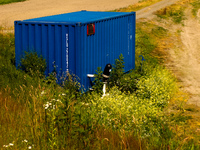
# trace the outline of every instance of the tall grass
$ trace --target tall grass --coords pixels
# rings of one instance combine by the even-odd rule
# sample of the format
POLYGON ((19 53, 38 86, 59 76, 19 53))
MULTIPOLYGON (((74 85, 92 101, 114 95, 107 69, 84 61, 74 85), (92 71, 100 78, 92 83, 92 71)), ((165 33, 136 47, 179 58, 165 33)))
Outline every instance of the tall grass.
POLYGON ((141 9, 154 4, 162 0, 140 0, 139 3, 132 5, 129 6, 124 8, 117 9, 114 11, 121 12, 128 12, 137 11, 141 9))
POLYGON ((190 3, 190 1, 184 0, 181 1, 177 2, 177 3, 157 11, 155 14, 159 17, 163 19, 172 19, 173 22, 177 24, 182 24, 183 26, 183 20, 185 20, 185 16, 184 11, 189 5, 190 4, 192 4, 194 6, 193 11, 194 16, 197 11, 199 7, 198 5, 198 1, 192 0, 193 3, 190 3))

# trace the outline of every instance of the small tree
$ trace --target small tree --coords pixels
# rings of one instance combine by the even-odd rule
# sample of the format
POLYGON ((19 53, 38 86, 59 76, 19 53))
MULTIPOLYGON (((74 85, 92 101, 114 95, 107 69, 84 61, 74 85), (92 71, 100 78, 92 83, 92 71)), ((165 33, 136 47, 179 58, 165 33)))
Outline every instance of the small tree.
POLYGON ((112 86, 120 86, 121 84, 121 82, 120 81, 123 76, 124 72, 124 58, 122 54, 120 54, 119 57, 119 59, 115 59, 115 64, 113 66, 110 77, 109 82, 110 80, 109 85, 112 86))
POLYGON ((96 71, 97 74, 95 74, 95 78, 93 82, 94 84, 92 88, 98 93, 101 93, 102 94, 103 83, 103 79, 102 75, 103 71, 102 71, 101 67, 98 67, 96 71))

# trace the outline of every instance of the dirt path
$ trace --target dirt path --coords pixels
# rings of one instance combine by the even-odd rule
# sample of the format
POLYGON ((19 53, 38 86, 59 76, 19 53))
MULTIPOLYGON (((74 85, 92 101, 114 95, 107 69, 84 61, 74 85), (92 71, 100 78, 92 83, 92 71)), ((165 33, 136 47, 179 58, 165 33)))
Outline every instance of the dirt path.
POLYGON ((185 13, 185 17, 187 18, 184 22, 184 26, 178 29, 181 30, 180 38, 181 41, 175 43, 178 47, 175 49, 171 49, 170 52, 170 56, 172 60, 171 65, 173 66, 173 70, 175 70, 175 73, 180 81, 183 87, 183 90, 190 94, 190 98, 188 101, 189 104, 193 104, 197 106, 200 106, 200 55, 199 51, 200 47, 200 11, 198 14, 197 18, 194 18, 191 13, 191 9, 189 8, 188 8, 185 13))
MULTIPOLYGON (((182 87, 183 90, 190 94, 190 97, 188 101, 189 104, 193 104, 200 107, 200 52, 199 54, 200 46, 200 10, 198 13, 197 18, 193 17, 191 12, 192 8, 188 8, 185 13, 186 20, 185 18, 184 22, 184 26, 176 27, 175 26, 177 25, 171 25, 169 28, 169 32, 173 30, 174 26, 177 33, 177 29, 181 32, 180 37, 180 41, 174 41, 175 46, 176 44, 176 49, 171 49, 169 50, 171 62, 168 65, 172 66, 171 70, 172 69, 177 77, 181 83, 182 87)), ((178 1, 178 0, 164 0, 160 2, 145 8, 137 12, 137 19, 144 18, 149 19, 153 19, 154 16, 153 13, 156 10, 163 8, 172 4, 178 1)))
POLYGON ((130 5, 138 2, 140 0, 58 0, 60 1, 52 0, 28 0, 24 2, 15 3, 4 5, 0 5, 0 25, 6 26, 11 27, 9 26, 14 26, 14 21, 17 20, 21 20, 39 17, 52 15, 57 14, 66 13, 70 12, 83 10, 94 11, 107 11, 112 10, 130 5))

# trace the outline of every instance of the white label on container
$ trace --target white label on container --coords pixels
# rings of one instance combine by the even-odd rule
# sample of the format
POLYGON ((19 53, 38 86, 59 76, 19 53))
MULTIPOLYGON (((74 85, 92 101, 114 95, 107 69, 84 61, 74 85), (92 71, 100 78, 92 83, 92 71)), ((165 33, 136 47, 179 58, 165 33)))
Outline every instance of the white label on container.
POLYGON ((66 70, 68 73, 69 69, 69 47, 68 49, 69 45, 68 33, 66 33, 66 70))
POLYGON ((128 23, 128 56, 130 52, 130 44, 132 44, 132 23, 130 23, 132 22, 128 23))

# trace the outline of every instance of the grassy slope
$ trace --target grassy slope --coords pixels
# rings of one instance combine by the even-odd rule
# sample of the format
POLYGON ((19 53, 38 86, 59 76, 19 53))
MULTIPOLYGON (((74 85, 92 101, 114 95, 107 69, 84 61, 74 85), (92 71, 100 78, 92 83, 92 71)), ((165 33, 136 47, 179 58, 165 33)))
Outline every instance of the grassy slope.
MULTIPOLYGON (((154 56, 163 62, 168 64, 169 66, 169 60, 168 58, 169 56, 167 51, 172 48, 174 48, 174 41, 175 41, 179 40, 179 36, 180 28, 179 28, 175 31, 170 30, 172 26, 170 26, 174 23, 175 24, 180 24, 184 25, 183 23, 183 19, 185 19, 184 14, 184 9, 188 7, 188 5, 192 5, 193 7, 192 12, 195 17, 197 14, 197 12, 200 8, 200 2, 197 0, 191 0, 189 1, 185 0, 181 0, 176 4, 160 10, 156 12, 156 15, 161 19, 155 20, 153 20, 148 23, 143 22, 137 23, 138 28, 143 27, 144 27, 145 32, 148 32, 148 30, 154 30, 153 34, 157 31, 152 28, 152 26, 156 25, 160 25, 159 29, 161 30, 157 32, 159 32, 161 37, 159 37, 159 34, 156 35, 158 39, 154 38, 152 39, 156 39, 157 43, 157 49, 156 47, 152 53, 153 57, 154 56), (163 36, 162 33, 163 29, 171 32, 172 33, 168 33, 168 36, 163 36), (165 22, 164 24, 162 23, 165 22)), ((200 108, 194 105, 186 105, 185 101, 189 98, 187 93, 184 93, 180 92, 182 93, 177 93, 177 98, 173 99, 169 106, 167 112, 173 112, 169 114, 174 117, 174 122, 177 122, 176 126, 172 125, 173 130, 174 129, 176 128, 177 138, 183 136, 184 138, 183 143, 185 142, 186 143, 190 140, 196 139, 197 140, 197 142, 200 137, 200 130, 199 132, 200 124, 200 108), (176 105, 178 101, 183 104, 176 105)), ((138 10, 138 7, 143 7, 137 4, 135 5, 130 6, 127 8, 122 8, 115 11, 133 11, 138 10)))

